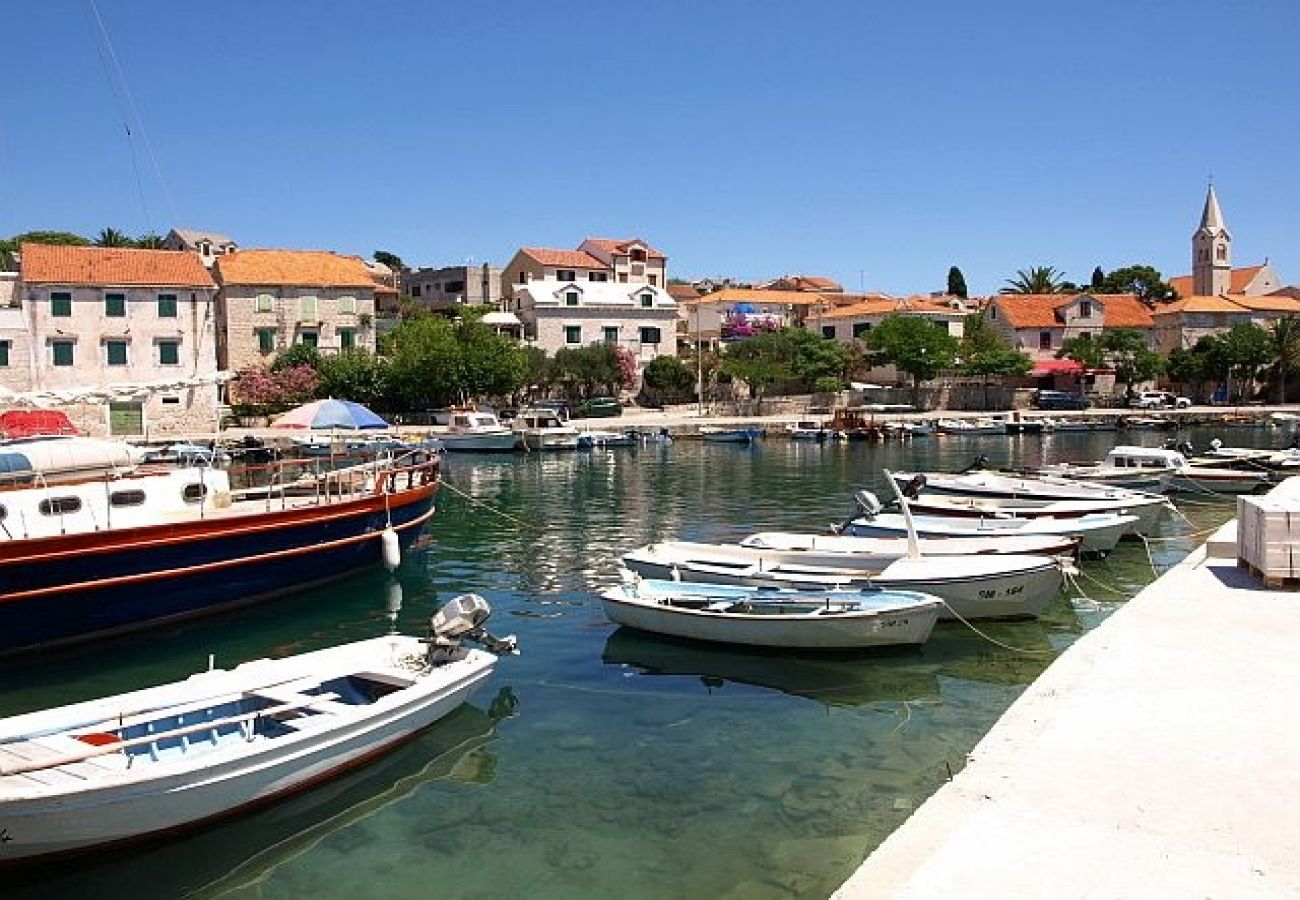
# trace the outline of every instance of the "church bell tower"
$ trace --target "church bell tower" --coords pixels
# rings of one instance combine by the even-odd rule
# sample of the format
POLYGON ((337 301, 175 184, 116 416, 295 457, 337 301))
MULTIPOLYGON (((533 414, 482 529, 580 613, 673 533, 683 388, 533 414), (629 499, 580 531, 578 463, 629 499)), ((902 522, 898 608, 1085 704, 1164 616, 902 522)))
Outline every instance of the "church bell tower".
POLYGON ((1193 260, 1193 293, 1198 296, 1215 296, 1227 293, 1230 287, 1231 267, 1231 237, 1225 225, 1214 188, 1212 183, 1208 189, 1201 221, 1192 238, 1193 260))

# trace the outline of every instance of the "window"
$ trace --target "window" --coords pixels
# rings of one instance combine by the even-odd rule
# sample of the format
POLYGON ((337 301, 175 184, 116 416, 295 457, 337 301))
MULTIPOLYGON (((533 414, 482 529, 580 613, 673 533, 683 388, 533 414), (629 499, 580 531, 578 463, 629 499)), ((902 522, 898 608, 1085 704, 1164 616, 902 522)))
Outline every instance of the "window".
POLYGON ((71 514, 81 511, 82 503, 79 497, 73 496, 48 498, 41 501, 38 508, 41 514, 49 516, 71 514))
POLYGON ((836 328, 832 325, 829 326, 823 325, 821 331, 823 338, 834 340, 836 337, 836 328))
POLYGON ((1079 318, 1091 318, 1092 314, 1092 306, 1091 301, 1086 300, 1080 301, 1079 308, 1079 318))
POLYGON ((356 334, 355 329, 346 328, 342 328, 338 330, 340 342, 340 348, 345 351, 354 349, 356 346, 356 334))
POLYGON ((143 402, 118 402, 108 404, 108 419, 110 435, 141 435, 144 431, 143 402))
POLYGON ((990 306, 989 311, 989 315, 990 319, 997 319, 997 306, 990 306))
POLYGON ((109 500, 112 507, 127 507, 143 505, 146 499, 146 495, 143 490, 135 489, 129 490, 120 490, 111 492, 109 500))
POLYGON ((628 283, 628 277, 627 273, 619 273, 618 279, 619 283, 628 283))
POLYGON ((51 315, 55 317, 69 317, 72 313, 71 308, 72 296, 70 292, 52 292, 50 296, 51 302, 51 315))
POLYGON ((159 365, 179 365, 179 341, 173 340, 161 340, 157 343, 159 355, 159 365))
POLYGON ((1217 247, 1216 254, 1218 260, 1222 260, 1226 259, 1226 247, 1222 245, 1217 247))
POLYGON ((519 284, 527 284, 529 280, 528 273, 525 271, 521 271, 519 275, 519 284))
POLYGON ((1082 340, 1091 340, 1093 335, 1089 332, 1082 332, 1077 336, 1082 340))
POLYGON ((576 274, 575 270, 556 270, 556 277, 558 281, 576 281, 576 274))
POLYGON ((864 337, 871 328, 871 323, 855 323, 852 328, 853 338, 858 339, 864 337))
POLYGON ((580 344, 582 339, 581 336, 581 326, 565 326, 565 338, 566 344, 580 344))
POLYGON ((75 345, 73 341, 52 341, 51 346, 54 366, 70 366, 74 365, 74 347, 75 345))
POLYGON ((8 367, 10 363, 9 355, 10 357, 11 342, 6 340, 7 341, 0 341, 0 367, 8 367))
POLYGON ((179 396, 174 394, 163 395, 160 402, 164 405, 179 405, 181 401, 179 396))
POLYGON ((208 493, 207 485, 199 484, 188 484, 183 489, 182 495, 185 502, 190 503, 200 502, 208 493))
POLYGON ((630 257, 633 262, 646 262, 646 252, 642 249, 632 249, 630 252, 630 257))
POLYGON ((299 343, 312 347, 317 347, 319 343, 319 335, 317 331, 311 330, 299 333, 299 343))
POLYGON ((658 286, 658 276, 655 274, 649 274, 648 277, 648 282, 653 286, 658 286))
POLYGON ((128 364, 127 353, 127 342, 124 340, 110 340, 105 342, 106 351, 107 365, 112 366, 124 366, 128 364))
POLYGON ((356 297, 351 295, 339 297, 338 302, 340 314, 355 314, 357 310, 356 307, 356 297))
POLYGON ((649 292, 640 295, 640 303, 641 307, 646 308, 652 307, 654 302, 654 294, 649 292))
POLYGON ((639 336, 641 344, 658 345, 661 341, 661 329, 657 327, 651 327, 648 326, 640 328, 639 336))
POLYGON ((125 294, 119 293, 107 293, 104 295, 105 307, 105 315, 108 317, 126 317, 126 301, 125 294))
POLYGON ((448 281, 443 287, 443 293, 463 293, 465 290, 465 281, 448 281))
POLYGON ((268 294, 261 294, 256 297, 255 312, 273 312, 274 299, 272 295, 268 294))
POLYGON ((1052 335, 1050 331, 1040 331, 1039 338, 1039 349, 1052 349, 1052 335))
POLYGON ((260 328, 256 330, 259 352, 264 355, 273 352, 275 348, 275 330, 270 328, 260 328))
POLYGON ((314 296, 305 296, 300 298, 299 302, 300 308, 300 321, 317 321, 317 298, 314 296))
POLYGON ((588 273, 588 278, 590 282, 608 282, 608 273, 592 271, 588 273))
POLYGON ((209 242, 204 241, 199 244, 198 250, 201 256, 211 256, 211 246, 209 242))
POLYGON ((619 326, 605 326, 602 330, 603 342, 607 344, 617 344, 619 337, 619 326))
POLYGON ((421 297, 421 286, 418 284, 416 284, 411 286, 411 297, 421 297))
POLYGON ((579 302, 579 293, 576 291, 570 291, 565 293, 565 304, 569 306, 577 306, 579 302))
POLYGON ((177 307, 177 296, 174 294, 159 294, 157 297, 157 315, 161 318, 174 318, 178 316, 177 307))

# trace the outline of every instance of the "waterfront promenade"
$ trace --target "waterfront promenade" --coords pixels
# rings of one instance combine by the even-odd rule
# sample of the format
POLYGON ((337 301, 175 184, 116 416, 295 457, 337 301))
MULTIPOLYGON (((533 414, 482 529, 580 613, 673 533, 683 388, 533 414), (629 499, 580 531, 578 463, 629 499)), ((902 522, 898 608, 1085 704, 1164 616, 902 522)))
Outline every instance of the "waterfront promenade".
POLYGON ((965 767, 877 849, 835 895, 838 900, 978 898, 1268 898, 1300 896, 1300 818, 1294 812, 1300 793, 1300 668, 1295 659, 1300 631, 1300 593, 1266 590, 1235 564, 1235 536, 1221 532, 1071 647, 1022 695, 972 751, 965 767))

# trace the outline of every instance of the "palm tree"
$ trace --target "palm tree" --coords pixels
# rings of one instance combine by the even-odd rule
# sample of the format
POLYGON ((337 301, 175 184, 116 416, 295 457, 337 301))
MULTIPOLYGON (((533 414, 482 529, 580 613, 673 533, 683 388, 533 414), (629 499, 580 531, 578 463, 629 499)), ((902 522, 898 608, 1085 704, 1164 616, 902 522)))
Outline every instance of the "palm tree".
POLYGON ((1061 289, 1064 273, 1051 266, 1038 266, 1023 270, 1018 270, 1015 277, 1007 281, 1006 285, 999 291, 1003 294, 1049 294, 1058 293, 1061 289))
POLYGON ((128 235, 114 228, 109 227, 101 230, 94 242, 95 246, 99 247, 114 248, 128 248, 134 246, 134 242, 128 235))
POLYGON ((1300 319, 1293 316, 1288 316, 1272 322, 1269 332, 1275 357, 1274 370, 1278 384, 1278 403, 1285 403, 1287 378, 1300 371, 1300 319))
POLYGON ((134 241, 134 246, 141 249, 161 249, 163 245, 163 238, 153 232, 149 232, 142 235, 134 241))

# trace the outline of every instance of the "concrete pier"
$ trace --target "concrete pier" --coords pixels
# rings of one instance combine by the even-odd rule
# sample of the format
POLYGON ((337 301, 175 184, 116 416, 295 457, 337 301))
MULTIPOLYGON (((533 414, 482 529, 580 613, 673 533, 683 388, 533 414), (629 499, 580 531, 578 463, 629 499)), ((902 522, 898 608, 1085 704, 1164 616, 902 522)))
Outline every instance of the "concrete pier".
POLYGON ((967 765, 876 850, 835 895, 839 900, 1017 898, 1300 898, 1300 593, 1266 590, 1236 564, 1235 543, 1226 532, 1189 556, 1064 653, 1012 706, 971 753, 967 765))

